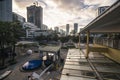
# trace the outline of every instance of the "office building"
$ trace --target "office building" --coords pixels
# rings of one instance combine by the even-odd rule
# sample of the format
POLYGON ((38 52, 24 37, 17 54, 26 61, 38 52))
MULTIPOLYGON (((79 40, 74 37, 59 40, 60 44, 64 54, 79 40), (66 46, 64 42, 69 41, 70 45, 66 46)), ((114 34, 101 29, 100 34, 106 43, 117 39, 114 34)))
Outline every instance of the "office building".
POLYGON ((78 23, 74 23, 74 33, 75 35, 78 31, 78 23))
POLYGON ((59 32, 59 27, 55 27, 54 30, 57 32, 59 32))
POLYGON ((69 28, 70 28, 68 23, 67 25, 66 23, 66 35, 69 35, 69 28))
POLYGON ((27 21, 34 24, 39 28, 42 30, 43 20, 43 8, 41 6, 33 5, 28 7, 27 8, 27 21))
POLYGON ((12 0, 0 0, 0 21, 6 21, 11 22, 12 20, 12 0))

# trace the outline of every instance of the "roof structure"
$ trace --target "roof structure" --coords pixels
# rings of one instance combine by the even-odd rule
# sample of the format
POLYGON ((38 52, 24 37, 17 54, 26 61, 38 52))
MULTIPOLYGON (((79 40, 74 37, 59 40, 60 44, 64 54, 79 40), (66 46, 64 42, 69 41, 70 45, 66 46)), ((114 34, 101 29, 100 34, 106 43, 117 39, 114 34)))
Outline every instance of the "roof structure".
POLYGON ((48 52, 57 53, 60 49, 62 47, 58 46, 43 46, 45 47, 40 47, 39 50, 44 52, 48 52))
POLYGON ((23 45, 26 44, 37 44, 37 42, 27 41, 20 41, 19 43, 18 41, 16 45, 23 44, 23 45))
POLYGON ((85 33, 83 32, 89 31, 93 33, 109 32, 120 32, 120 0, 119 0, 115 3, 104 12, 102 14, 97 17, 85 27, 79 32, 81 33, 85 33))

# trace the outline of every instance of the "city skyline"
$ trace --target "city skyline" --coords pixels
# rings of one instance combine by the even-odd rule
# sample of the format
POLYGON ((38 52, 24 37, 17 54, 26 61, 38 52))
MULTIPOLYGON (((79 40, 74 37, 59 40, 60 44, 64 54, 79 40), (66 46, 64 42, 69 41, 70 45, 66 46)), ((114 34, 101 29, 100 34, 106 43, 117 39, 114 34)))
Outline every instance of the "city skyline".
MULTIPOLYGON (((51 27, 59 26, 63 25, 68 24, 78 23, 79 24, 79 28, 81 28, 88 24, 91 21, 97 16, 97 8, 101 6, 110 6, 115 2, 118 0, 102 0, 104 1, 92 0, 93 1, 89 0, 38 0, 39 6, 40 4, 43 8, 43 15, 44 13, 43 19, 43 23, 47 25, 48 25, 49 29, 51 27)), ((27 7, 35 2, 37 0, 13 0, 13 11, 18 13, 26 18, 26 7, 27 7)), ((65 30, 65 27, 64 28, 65 30)))

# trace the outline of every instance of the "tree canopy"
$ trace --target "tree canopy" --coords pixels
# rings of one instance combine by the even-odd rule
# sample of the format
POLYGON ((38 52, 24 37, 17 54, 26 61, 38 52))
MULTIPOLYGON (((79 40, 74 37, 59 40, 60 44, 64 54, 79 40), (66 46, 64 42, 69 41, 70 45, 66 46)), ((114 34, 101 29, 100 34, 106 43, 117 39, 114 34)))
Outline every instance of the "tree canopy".
POLYGON ((3 48, 14 44, 19 40, 22 35, 22 27, 19 22, 0 22, 0 48, 3 48))
POLYGON ((6 56, 9 52, 13 55, 16 55, 14 54, 15 52, 15 46, 16 42, 20 39, 21 36, 23 36, 23 32, 22 27, 19 22, 0 22, 0 58, 2 61, 2 65, 4 65, 5 59, 7 56, 6 56))

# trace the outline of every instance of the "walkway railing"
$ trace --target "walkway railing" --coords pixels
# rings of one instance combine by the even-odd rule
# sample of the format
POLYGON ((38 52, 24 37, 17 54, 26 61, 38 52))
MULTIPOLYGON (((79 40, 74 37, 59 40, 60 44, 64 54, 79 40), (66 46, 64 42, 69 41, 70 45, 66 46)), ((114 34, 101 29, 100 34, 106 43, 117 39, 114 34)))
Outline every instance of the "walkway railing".
POLYGON ((108 38, 95 38, 94 41, 95 44, 97 44, 109 47, 117 49, 120 49, 120 39, 108 38))

